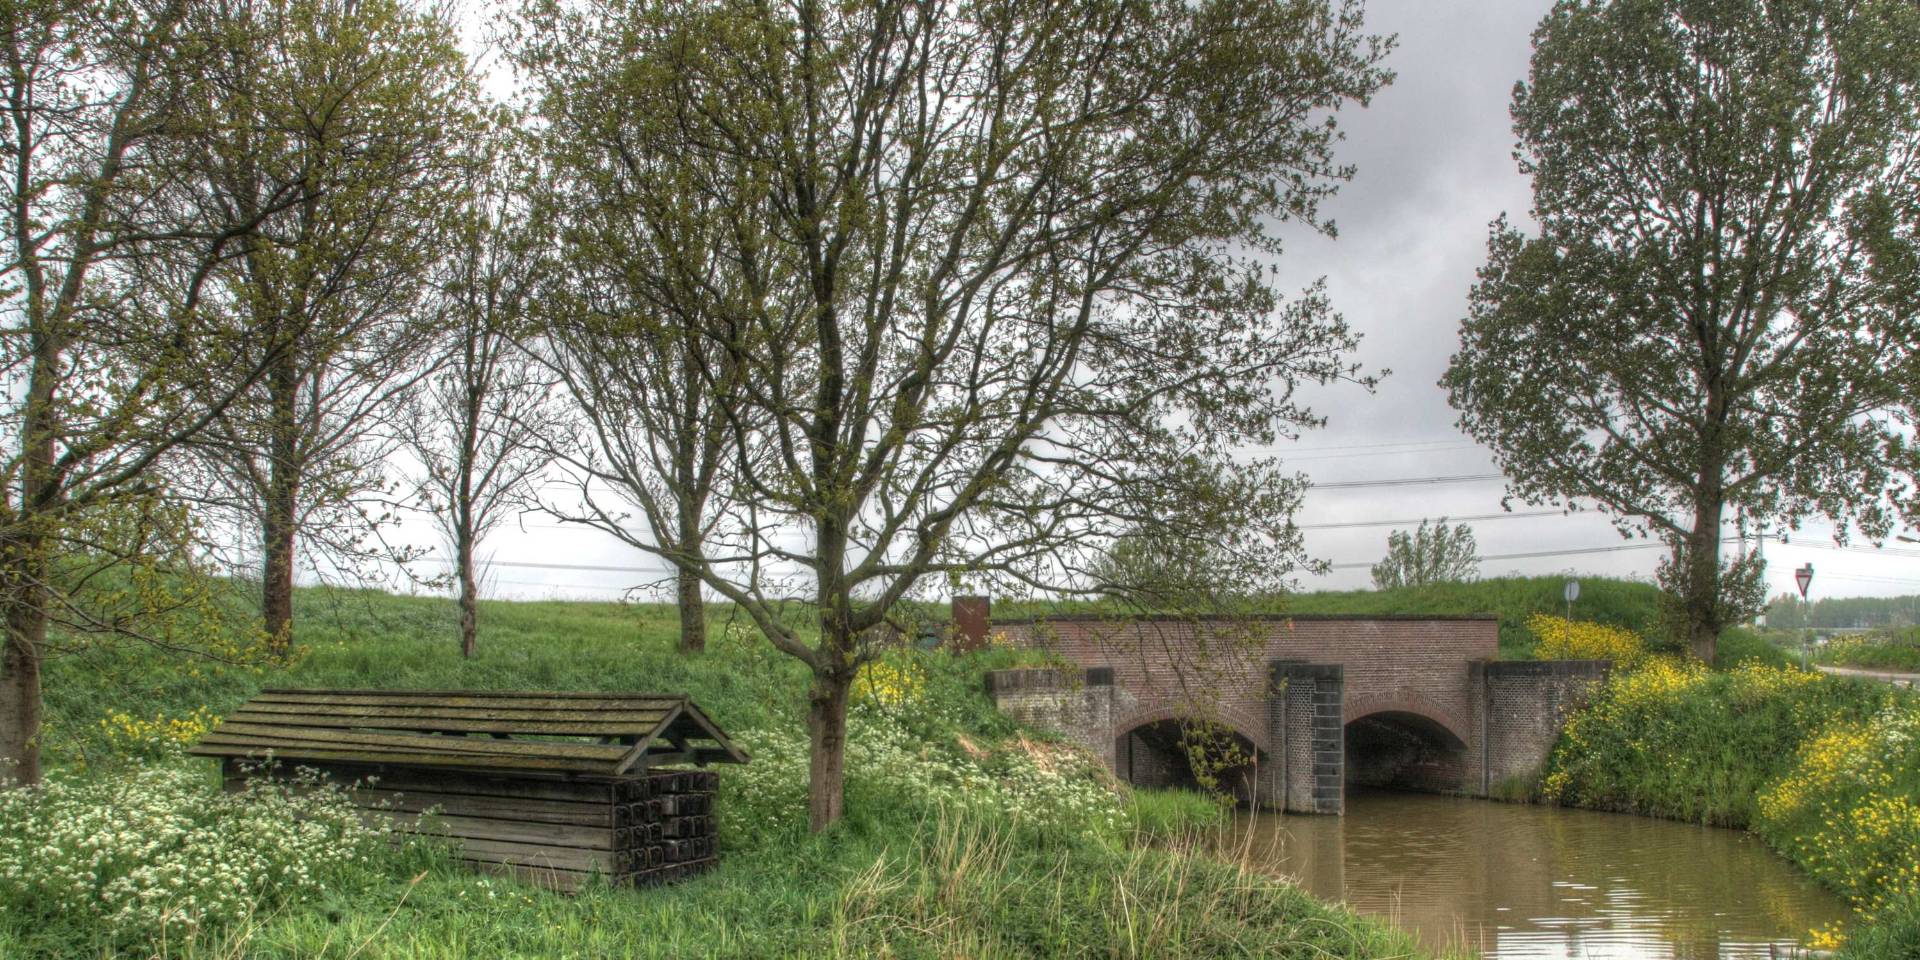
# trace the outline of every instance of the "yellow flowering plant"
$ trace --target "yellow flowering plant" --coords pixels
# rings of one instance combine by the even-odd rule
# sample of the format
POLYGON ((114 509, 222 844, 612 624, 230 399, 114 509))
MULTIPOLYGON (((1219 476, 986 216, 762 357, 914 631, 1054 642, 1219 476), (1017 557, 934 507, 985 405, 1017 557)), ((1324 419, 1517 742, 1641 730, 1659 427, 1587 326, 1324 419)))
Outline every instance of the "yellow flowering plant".
POLYGON ((1527 621, 1527 628, 1537 640, 1535 655, 1543 660, 1592 659, 1610 660, 1621 666, 1633 666, 1647 655, 1646 645, 1642 637, 1633 631, 1610 625, 1587 621, 1576 621, 1543 613, 1534 615, 1527 621))

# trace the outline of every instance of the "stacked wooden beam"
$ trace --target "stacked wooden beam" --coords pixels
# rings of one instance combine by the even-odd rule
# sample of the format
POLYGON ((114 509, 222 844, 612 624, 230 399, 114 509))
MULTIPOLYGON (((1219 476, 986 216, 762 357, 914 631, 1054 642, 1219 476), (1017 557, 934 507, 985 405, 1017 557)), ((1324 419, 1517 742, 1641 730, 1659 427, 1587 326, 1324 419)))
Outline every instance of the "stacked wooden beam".
POLYGON ((714 798, 718 775, 702 770, 660 770, 656 764, 745 762, 748 757, 683 695, 540 692, 269 690, 247 704, 192 749, 195 754, 221 758, 228 789, 241 789, 249 778, 285 776, 294 767, 313 769, 345 788, 366 813, 453 839, 464 861, 571 891, 596 873, 622 884, 646 885, 676 880, 710 868, 717 858, 714 798))
MULTIPOLYGON (((719 859, 714 801, 719 776, 709 771, 660 771, 613 779, 506 777, 447 770, 415 771, 344 765, 303 765, 343 788, 369 818, 453 841, 457 857, 474 866, 571 892, 596 874, 618 885, 645 886, 684 879, 714 867, 719 859)), ((229 760, 224 771, 227 790, 240 791, 251 778, 292 776, 283 766, 269 769, 229 760)))
POLYGON ((641 885, 678 880, 713 866, 717 851, 713 797, 718 775, 697 771, 664 773, 626 779, 616 785, 614 815, 616 851, 616 880, 641 885))

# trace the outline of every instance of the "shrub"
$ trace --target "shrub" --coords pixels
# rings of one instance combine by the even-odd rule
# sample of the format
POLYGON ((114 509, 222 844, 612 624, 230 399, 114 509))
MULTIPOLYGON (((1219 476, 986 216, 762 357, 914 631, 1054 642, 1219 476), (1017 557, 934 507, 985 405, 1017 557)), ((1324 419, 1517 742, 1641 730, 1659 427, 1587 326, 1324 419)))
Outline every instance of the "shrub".
MULTIPOLYGON (((1120 797, 1109 775, 1081 748, 1017 738, 985 748, 950 732, 941 741, 917 737, 898 715, 870 701, 859 701, 850 710, 845 765, 847 806, 850 811, 887 811, 890 817, 933 814, 936 810, 995 816, 1034 838, 1095 835, 1117 836, 1124 824, 1120 797)), ((721 815, 727 843, 752 847, 805 828, 809 746, 806 731, 784 728, 743 732, 737 737, 753 753, 754 761, 721 778, 728 795, 721 815)))
POLYGON ((1528 631, 1536 638, 1535 656, 1543 660, 1595 659, 1610 660, 1623 667, 1631 667, 1647 655, 1646 644, 1640 635, 1624 628, 1594 622, 1574 621, 1547 614, 1535 614, 1527 620, 1528 631))
POLYGON ((1697 661, 1654 655, 1634 669, 1618 671, 1596 691, 1587 708, 1569 719, 1548 765, 1541 792, 1547 799, 1581 806, 1625 811, 1724 826, 1745 827, 1753 822, 1755 797, 1769 784, 1786 774, 1800 745, 1838 719, 1865 720, 1880 709, 1885 693, 1852 681, 1789 669, 1748 664, 1729 671, 1711 671, 1697 661))
POLYGON ((125 776, 73 779, 57 776, 34 788, 0 791, 0 914, 13 924, 65 932, 72 940, 127 944, 200 932, 251 915, 257 908, 308 899, 361 870, 367 861, 386 851, 385 833, 364 825, 346 796, 306 776, 285 784, 257 781, 244 792, 228 794, 211 787, 202 773, 176 763, 130 767, 125 776))
POLYGON ((1817 879, 1855 903, 1870 920, 1920 897, 1920 775, 1920 705, 1896 701, 1866 722, 1838 722, 1800 747, 1792 770, 1759 797, 1755 830, 1817 879))
POLYGON ((1722 632, 1717 645, 1714 666, 1719 669, 1729 669, 1747 663, 1778 667, 1788 667, 1798 663, 1798 655, 1783 649, 1756 631, 1740 628, 1731 628, 1722 632))

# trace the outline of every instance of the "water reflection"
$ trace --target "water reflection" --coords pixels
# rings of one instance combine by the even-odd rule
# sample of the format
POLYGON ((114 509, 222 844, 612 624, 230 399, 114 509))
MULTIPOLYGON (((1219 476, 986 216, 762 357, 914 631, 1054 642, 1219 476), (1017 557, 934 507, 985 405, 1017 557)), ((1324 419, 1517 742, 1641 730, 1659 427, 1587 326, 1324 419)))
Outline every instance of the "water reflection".
POLYGON ((1847 908, 1753 838, 1739 832, 1629 816, 1426 795, 1356 790, 1350 786, 1345 817, 1257 815, 1243 819, 1240 839, 1257 863, 1290 877, 1322 899, 1343 900, 1360 911, 1398 922, 1436 948, 1468 946, 1491 960, 1694 960, 1787 955, 1809 929, 1846 918, 1847 908))

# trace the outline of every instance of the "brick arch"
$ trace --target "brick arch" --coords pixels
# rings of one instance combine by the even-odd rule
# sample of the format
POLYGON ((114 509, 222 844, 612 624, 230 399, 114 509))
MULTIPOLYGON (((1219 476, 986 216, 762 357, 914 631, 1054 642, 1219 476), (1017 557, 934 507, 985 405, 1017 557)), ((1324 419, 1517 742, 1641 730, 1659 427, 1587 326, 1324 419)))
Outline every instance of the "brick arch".
POLYGON ((1413 689, 1404 687, 1389 692, 1369 694, 1349 699, 1343 708, 1343 725, 1372 715, 1384 713, 1400 713, 1416 715, 1433 722, 1455 738, 1463 746, 1472 742, 1470 727, 1451 711, 1413 689))
POLYGON ((1183 705, 1160 704, 1142 709, 1114 723, 1113 730, 1116 736, 1125 737, 1141 727, 1160 722, 1189 720, 1199 718, 1219 721, 1254 745, 1259 753, 1264 754, 1269 751, 1264 719, 1255 717, 1248 711, 1227 704, 1212 712, 1195 711, 1183 705))

